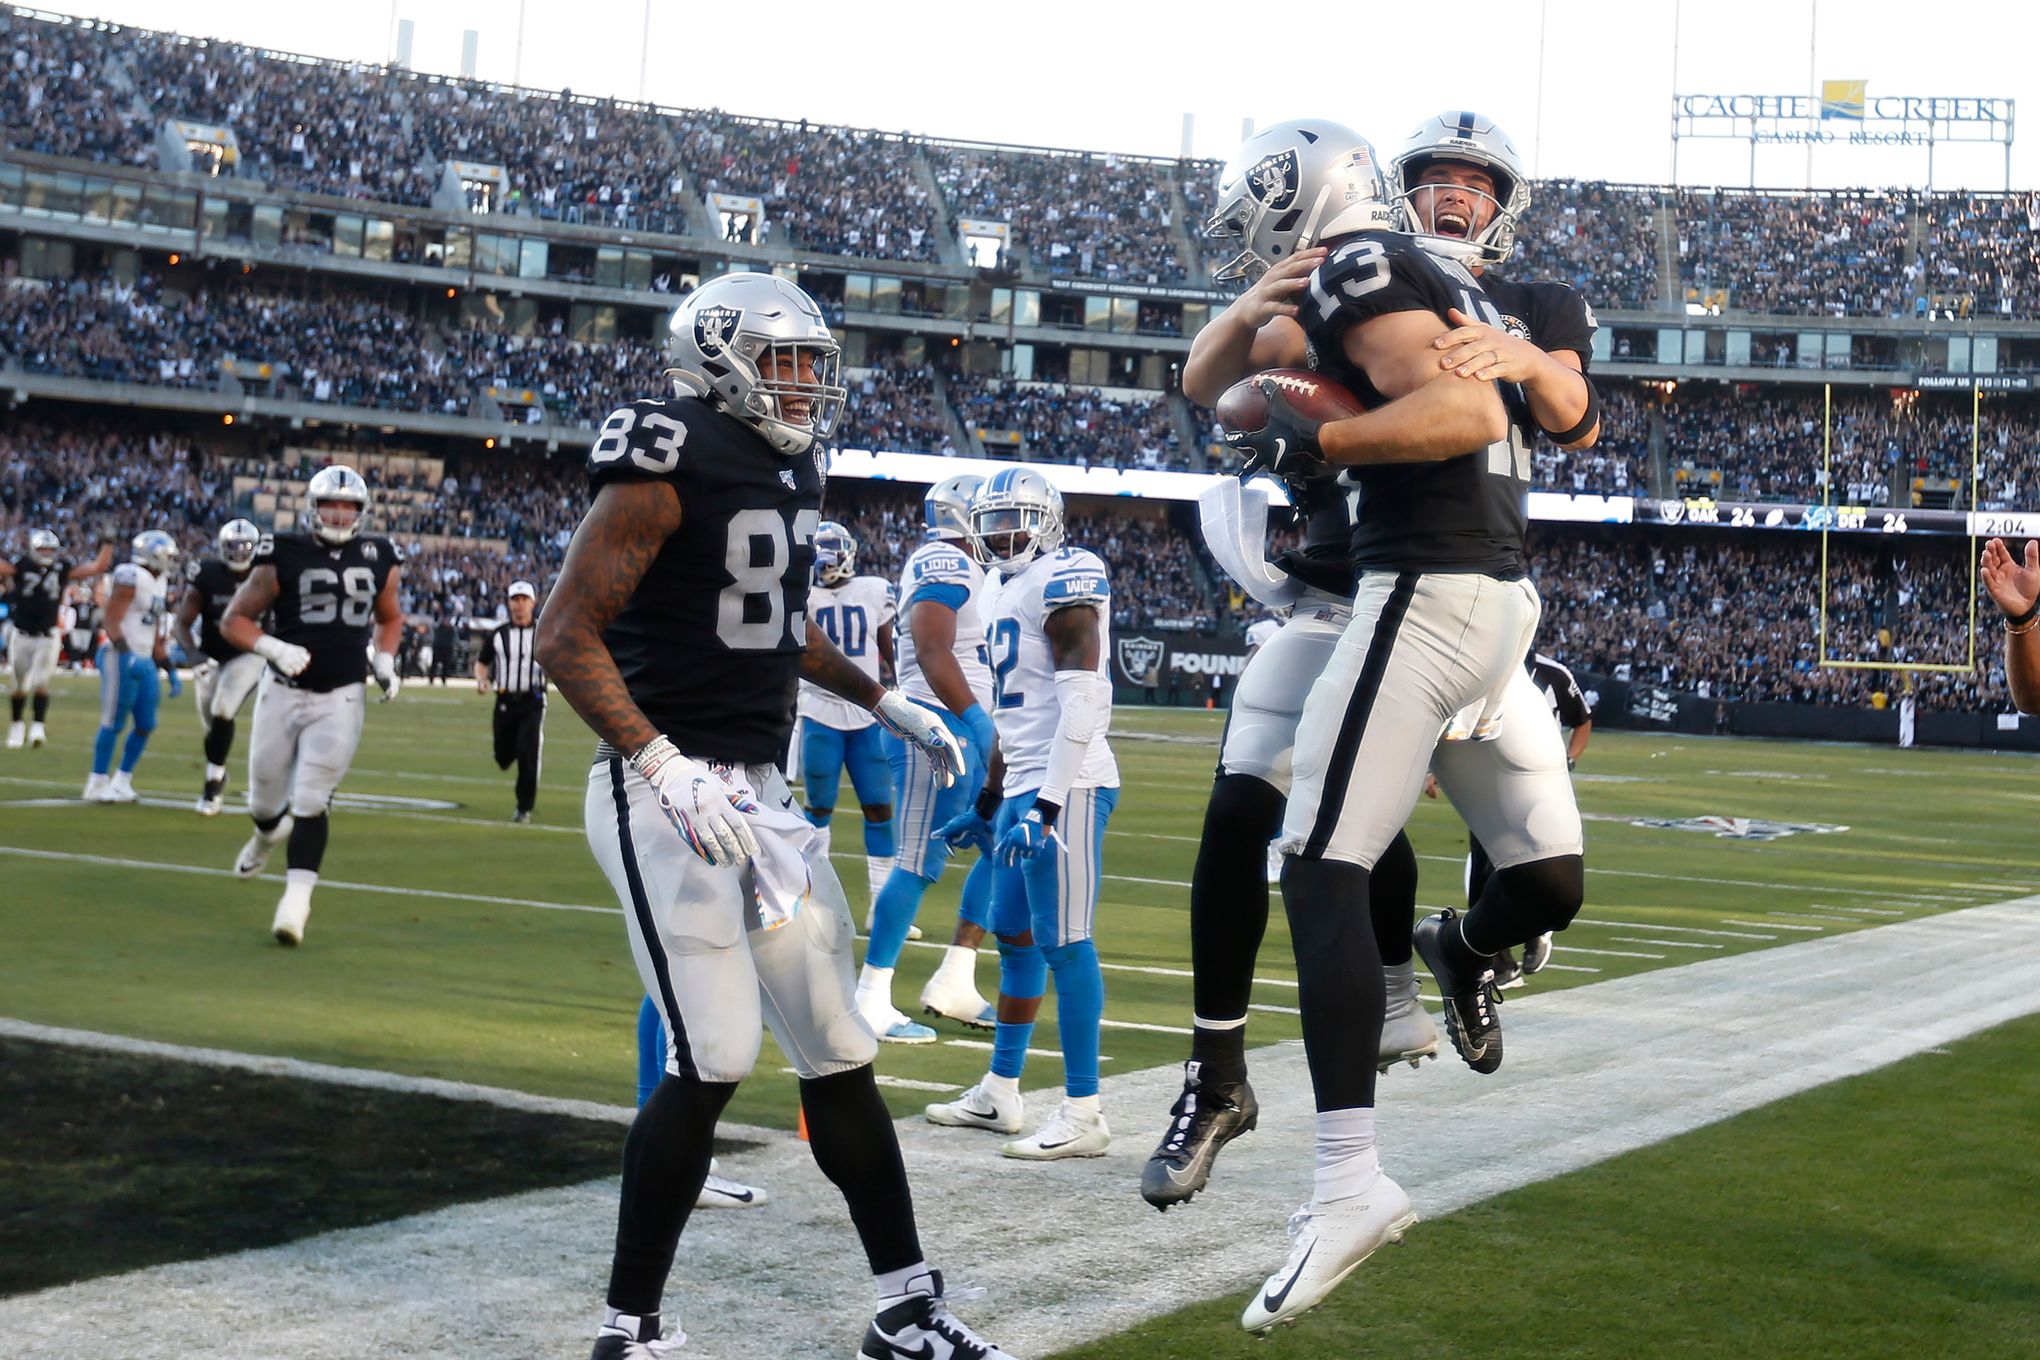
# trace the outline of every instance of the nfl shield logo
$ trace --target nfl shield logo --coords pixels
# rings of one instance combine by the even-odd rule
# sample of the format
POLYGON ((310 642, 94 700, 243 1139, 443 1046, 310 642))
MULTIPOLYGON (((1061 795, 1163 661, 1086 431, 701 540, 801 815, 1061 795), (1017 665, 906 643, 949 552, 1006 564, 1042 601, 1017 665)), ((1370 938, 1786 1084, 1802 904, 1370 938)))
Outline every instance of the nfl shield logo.
POLYGON ((797 482, 794 474, 791 469, 781 468, 778 473, 779 478, 788 490, 797 489, 797 482))
POLYGON ((1265 157, 1248 170, 1247 176, 1252 193, 1269 209, 1279 211, 1289 207, 1297 195, 1300 177, 1297 153, 1293 148, 1265 157))
POLYGON ((1144 684, 1148 675, 1155 670, 1163 658, 1166 648, 1163 640, 1136 636, 1116 639, 1116 650, 1119 667, 1130 683, 1144 684))
POLYGON ((366 560, 372 562, 378 560, 378 550, 376 544, 371 541, 363 544, 363 555, 366 560))
POLYGON ((734 336, 742 316, 741 309, 717 306, 704 308, 697 312, 694 319, 694 337, 698 348, 705 356, 714 357, 723 353, 734 336))

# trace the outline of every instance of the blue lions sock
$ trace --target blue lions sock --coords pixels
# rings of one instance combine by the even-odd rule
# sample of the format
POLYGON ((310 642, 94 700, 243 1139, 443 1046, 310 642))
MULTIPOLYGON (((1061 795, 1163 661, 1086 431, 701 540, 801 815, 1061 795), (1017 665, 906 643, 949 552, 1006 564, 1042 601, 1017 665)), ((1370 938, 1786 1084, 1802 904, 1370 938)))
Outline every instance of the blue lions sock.
POLYGON ((874 905, 872 928, 865 955, 867 967, 894 968, 904 947, 908 929, 912 925, 930 881, 895 866, 885 882, 874 905))
POLYGON ((666 1058, 666 1037, 662 1017, 648 994, 643 1000, 638 1017, 638 1105, 643 1106, 664 1075, 666 1058))
MULTIPOLYGON (((1045 992, 1048 966, 1042 951, 1035 945, 1017 945, 1001 939, 999 943, 1000 959, 1000 996, 1023 1000, 1040 998, 1045 992)), ((1033 1022, 1022 1024, 1001 1020, 996 1024, 991 1070, 994 1075, 1015 1079, 1021 1075, 1034 1028, 1033 1022)))
POLYGON ((1088 939, 1042 951, 1055 979, 1057 998, 1057 1020, 1064 1058, 1066 1095, 1073 1098, 1096 1095, 1099 1088, 1100 1032, 1104 995, 1101 971, 1094 942, 1088 939))
POLYGON ((93 765, 92 768, 95 775, 106 775, 111 770, 114 750, 118 732, 115 727, 100 727, 95 738, 93 765))
POLYGON ((958 914, 960 920, 984 930, 990 930, 994 865, 990 856, 980 855, 963 883, 958 914))
POLYGON ((151 734, 151 730, 137 727, 130 730, 126 740, 119 768, 123 772, 131 774, 143 753, 151 734))
POLYGON ((897 851, 892 820, 877 822, 865 820, 863 833, 865 853, 869 856, 883 858, 893 857, 897 851))

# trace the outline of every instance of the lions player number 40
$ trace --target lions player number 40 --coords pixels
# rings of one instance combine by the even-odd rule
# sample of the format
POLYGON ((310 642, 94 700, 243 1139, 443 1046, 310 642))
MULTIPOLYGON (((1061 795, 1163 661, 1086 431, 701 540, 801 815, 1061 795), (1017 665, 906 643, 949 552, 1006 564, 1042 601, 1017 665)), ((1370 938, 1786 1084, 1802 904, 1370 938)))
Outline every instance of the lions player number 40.
POLYGON ((867 653, 869 642, 869 623, 865 609, 858 605, 823 606, 814 612, 815 621, 834 644, 848 657, 861 657, 867 653))
POLYGON ((732 650, 777 650, 790 631, 791 646, 797 648, 805 644, 805 613, 788 607, 786 574, 792 549, 810 542, 821 518, 817 509, 801 509, 792 518, 790 539, 786 517, 779 510, 753 509, 733 514, 729 524, 724 568, 732 580, 719 594, 717 616, 717 637, 732 650), (761 543, 765 560, 759 561, 761 543))

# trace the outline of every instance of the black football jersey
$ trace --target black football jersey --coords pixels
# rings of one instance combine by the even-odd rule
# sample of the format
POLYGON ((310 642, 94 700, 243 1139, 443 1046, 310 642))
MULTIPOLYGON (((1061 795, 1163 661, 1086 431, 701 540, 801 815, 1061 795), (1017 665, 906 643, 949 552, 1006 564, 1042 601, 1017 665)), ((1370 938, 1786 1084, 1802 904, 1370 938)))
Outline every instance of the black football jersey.
POLYGON ((311 651, 311 662, 299 676, 281 682, 300 688, 323 692, 365 681, 369 671, 368 652, 375 628, 374 604, 402 557, 387 539, 365 535, 339 545, 325 544, 306 534, 263 535, 253 565, 274 567, 279 591, 265 632, 311 651))
POLYGON ((1305 585, 1349 600, 1356 590, 1352 551, 1352 516, 1349 491, 1336 474, 1290 483, 1288 489, 1295 510, 1304 520, 1303 545, 1282 551, 1272 559, 1274 565, 1305 585))
POLYGON ((662 546, 628 602, 603 635, 637 706, 684 754, 743 765, 780 761, 789 740, 805 638, 807 596, 825 476, 825 450, 782 457, 750 427, 694 398, 639 401, 616 411, 606 421, 588 457, 592 489, 617 481, 655 479, 672 484, 681 502, 681 526, 662 546))
POLYGON ((1572 286, 1558 282, 1520 282, 1486 271, 1480 278, 1481 289, 1499 312, 1501 327, 1516 337, 1527 339, 1549 354, 1569 350, 1579 357, 1583 374, 1591 367, 1593 336, 1599 325, 1585 299, 1572 286))
POLYGON ((56 629, 63 592, 72 564, 59 560, 46 567, 39 564, 30 556, 24 555, 16 561, 10 596, 11 614, 16 628, 23 633, 45 635, 56 629))
MULTIPOLYGON (((1355 570, 1476 572, 1514 578, 1525 573, 1523 542, 1530 463, 1527 435, 1516 430, 1519 412, 1511 408, 1511 438, 1445 461, 1347 468, 1341 478, 1360 492, 1351 531, 1355 570)), ((1427 311, 1444 320, 1451 307, 1498 323, 1499 313, 1463 265, 1427 254, 1410 236, 1372 230, 1345 239, 1313 274, 1298 315, 1306 330, 1310 366, 1346 385, 1370 408, 1386 402, 1381 392, 1344 356, 1345 331, 1376 316, 1405 311, 1427 311)))
POLYGON ((235 574, 221 560, 212 558, 194 558, 187 561, 185 572, 188 590, 197 591, 199 607, 196 635, 201 651, 208 657, 224 663, 243 654, 220 634, 220 622, 235 593, 246 578, 246 573, 235 574))

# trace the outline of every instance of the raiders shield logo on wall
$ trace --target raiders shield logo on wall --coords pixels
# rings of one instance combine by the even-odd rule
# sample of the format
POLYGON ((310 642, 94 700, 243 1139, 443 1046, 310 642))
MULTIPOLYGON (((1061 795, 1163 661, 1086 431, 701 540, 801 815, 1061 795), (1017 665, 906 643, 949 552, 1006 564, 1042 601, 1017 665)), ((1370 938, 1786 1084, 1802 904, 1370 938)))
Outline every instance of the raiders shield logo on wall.
POLYGON ((1149 675, 1157 668, 1165 653, 1166 645, 1162 640, 1136 636, 1116 639, 1116 651, 1119 668, 1130 684, 1145 684, 1149 675))
POLYGON ((694 321, 694 337, 698 348, 705 355, 712 357, 722 354, 733 338, 742 316, 741 309, 726 307, 706 307, 697 312, 694 321))
POLYGON ((1300 179, 1297 153, 1293 148, 1266 156, 1248 171, 1248 179, 1254 195, 1269 209, 1279 211, 1288 208, 1296 198, 1300 179))

